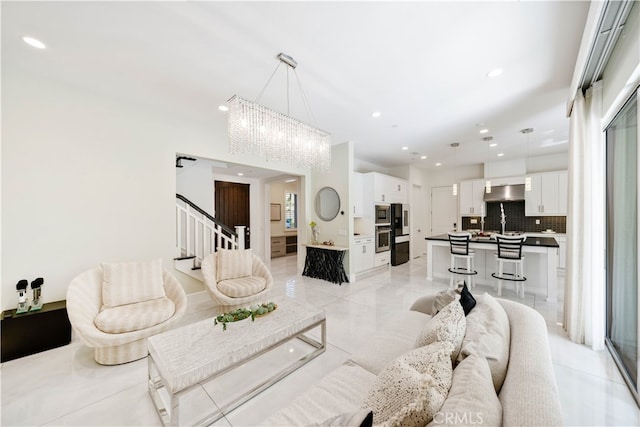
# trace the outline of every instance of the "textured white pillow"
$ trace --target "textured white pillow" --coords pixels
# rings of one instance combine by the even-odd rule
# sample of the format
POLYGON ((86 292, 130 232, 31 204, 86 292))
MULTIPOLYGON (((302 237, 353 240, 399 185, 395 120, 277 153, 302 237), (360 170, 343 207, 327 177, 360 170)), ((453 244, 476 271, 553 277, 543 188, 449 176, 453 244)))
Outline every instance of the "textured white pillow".
POLYGON ((102 289, 103 305, 107 307, 113 307, 145 301, 165 296, 163 277, 162 263, 161 259, 151 260, 150 261, 121 263, 102 263, 103 286, 102 289))
POLYGON ((453 372, 452 384, 447 397, 443 405, 432 421, 428 426, 449 425, 473 425, 496 426, 502 425, 502 406, 494 388, 490 370, 486 358, 479 355, 470 355, 457 366, 453 372))
POLYGON ((218 249, 216 253, 217 261, 216 269, 218 281, 251 276, 252 272, 252 249, 238 250, 218 249))
POLYGON ((437 293, 433 301, 432 310, 431 312, 433 316, 436 314, 446 306, 450 304, 453 300, 459 301, 460 295, 453 290, 444 290, 437 293))
POLYGON ((453 351, 451 355, 452 361, 455 361, 458 357, 465 334, 466 328, 466 321, 463 308, 458 300, 454 299, 431 319, 426 324, 418 335, 415 344, 416 348, 440 341, 445 341, 450 342, 453 346, 453 351))
POLYGON ((484 355, 488 362, 492 375, 495 390, 498 394, 505 379, 509 358, 510 336, 510 329, 508 316, 500 304, 490 295, 486 293, 476 299, 477 303, 475 307, 466 318, 466 332, 458 359, 459 362, 472 353, 484 355))
POLYGON ((360 408, 372 409, 374 417, 374 425, 397 426, 409 427, 414 426, 424 426, 432 420, 433 416, 441 407, 445 400, 451 384, 452 376, 452 365, 450 356, 453 346, 447 342, 438 342, 431 345, 412 350, 391 362, 379 375, 367 394, 360 408))

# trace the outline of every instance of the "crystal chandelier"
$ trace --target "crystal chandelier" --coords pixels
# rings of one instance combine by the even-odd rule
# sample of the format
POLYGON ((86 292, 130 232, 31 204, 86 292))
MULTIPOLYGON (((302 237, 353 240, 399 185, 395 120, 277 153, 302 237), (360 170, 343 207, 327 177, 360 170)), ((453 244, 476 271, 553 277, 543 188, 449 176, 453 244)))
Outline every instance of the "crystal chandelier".
MULTIPOLYGON (((234 95, 228 102, 229 109, 228 118, 229 149, 232 154, 251 153, 257 154, 269 161, 282 161, 303 168, 310 168, 326 171, 330 169, 331 163, 331 135, 327 132, 300 121, 286 114, 280 113, 255 102, 234 95)), ((280 53, 277 57, 280 63, 261 92, 263 93, 279 66, 283 63, 295 71, 297 64, 290 56, 280 53)), ((310 110, 303 92, 302 97, 306 107, 310 110)), ((289 90, 287 86, 287 107, 289 104, 289 90)))

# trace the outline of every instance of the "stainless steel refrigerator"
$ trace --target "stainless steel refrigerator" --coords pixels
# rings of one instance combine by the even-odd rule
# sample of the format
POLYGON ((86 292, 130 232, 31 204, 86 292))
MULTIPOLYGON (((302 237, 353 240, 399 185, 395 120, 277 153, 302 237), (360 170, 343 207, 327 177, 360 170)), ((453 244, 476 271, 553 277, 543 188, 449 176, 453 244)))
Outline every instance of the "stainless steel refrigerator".
POLYGON ((406 204, 391 204, 391 265, 394 266, 406 263, 409 259, 410 246, 409 206, 406 204))

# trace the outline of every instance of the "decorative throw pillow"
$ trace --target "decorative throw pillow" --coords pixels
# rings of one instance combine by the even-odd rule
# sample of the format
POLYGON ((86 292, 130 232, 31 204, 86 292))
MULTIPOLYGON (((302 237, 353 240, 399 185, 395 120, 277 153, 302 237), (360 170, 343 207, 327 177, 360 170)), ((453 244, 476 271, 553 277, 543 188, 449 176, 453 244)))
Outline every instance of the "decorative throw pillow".
POLYGON ((433 303, 431 315, 435 315, 450 303, 455 300, 459 299, 460 295, 453 290, 447 290, 440 291, 436 294, 433 303))
POLYGON ((415 344, 416 348, 431 344, 440 341, 446 341, 452 343, 453 349, 451 354, 452 362, 457 359, 465 335, 466 327, 465 315, 462 306, 455 300, 454 300, 441 310, 434 317, 429 320, 418 335, 415 344))
POLYGON ((499 393, 505 378, 509 360, 510 332, 509 319, 502 306, 490 295, 486 293, 477 298, 477 305, 466 318, 466 332, 458 359, 460 363, 467 355, 476 354, 486 356, 492 375, 495 391, 499 393))
POLYGON ((165 295, 163 280, 162 259, 157 259, 151 261, 120 263, 102 263, 103 284, 102 289, 103 305, 107 307, 112 307, 141 302, 166 296, 165 295))
POLYGON ((424 426, 432 420, 434 415, 443 405, 450 387, 452 378, 452 366, 450 356, 453 346, 447 342, 439 342, 407 352, 393 361, 382 371, 373 384, 360 407, 373 410, 373 419, 374 425, 397 426, 409 427, 414 426, 424 426))
POLYGON ((465 281, 463 286, 460 292, 460 303, 464 310, 464 315, 467 316, 470 312, 476 305, 476 300, 468 289, 465 281))
POLYGON ((360 409, 359 411, 344 413, 328 419, 319 424, 315 424, 314 426, 321 427, 372 427, 373 423, 373 414, 371 410, 367 409, 360 409))
POLYGON ((502 405, 494 389, 490 370, 486 359, 478 355, 470 355, 457 366, 453 372, 452 384, 447 397, 442 407, 434 416, 433 421, 427 426, 450 425, 473 425, 496 426, 502 425, 502 405))
POLYGON ((216 253, 217 261, 216 269, 217 273, 217 280, 220 281, 224 280, 251 276, 252 272, 252 264, 253 262, 251 249, 239 250, 218 249, 216 253))

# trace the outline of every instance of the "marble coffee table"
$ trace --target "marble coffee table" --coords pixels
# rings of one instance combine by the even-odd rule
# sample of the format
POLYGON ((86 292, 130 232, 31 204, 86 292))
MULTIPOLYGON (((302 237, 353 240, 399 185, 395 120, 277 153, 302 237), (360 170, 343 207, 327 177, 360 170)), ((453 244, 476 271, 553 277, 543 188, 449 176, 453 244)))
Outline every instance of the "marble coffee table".
POLYGON ((181 395, 205 382, 233 369, 295 338, 300 339, 312 346, 312 351, 230 402, 204 417, 197 425, 207 425, 217 420, 325 351, 326 347, 326 318, 324 310, 316 308, 290 300, 277 301, 278 309, 264 316, 256 318, 254 322, 249 319, 227 324, 227 330, 223 331, 222 324, 214 325, 214 318, 201 321, 148 338, 148 382, 149 392, 163 424, 175 426, 179 425, 179 400, 181 395), (320 342, 305 333, 320 327, 320 342), (160 393, 164 390, 169 397, 169 402, 165 402, 160 393))

